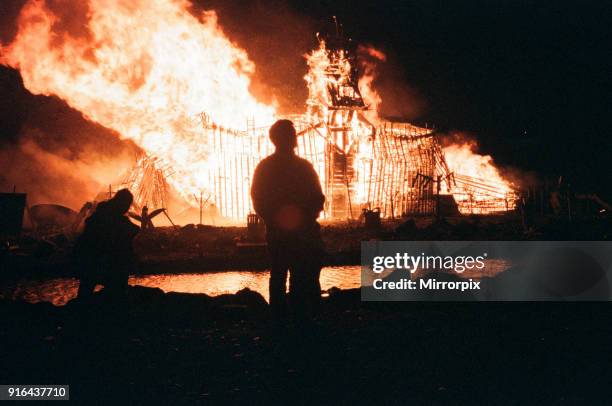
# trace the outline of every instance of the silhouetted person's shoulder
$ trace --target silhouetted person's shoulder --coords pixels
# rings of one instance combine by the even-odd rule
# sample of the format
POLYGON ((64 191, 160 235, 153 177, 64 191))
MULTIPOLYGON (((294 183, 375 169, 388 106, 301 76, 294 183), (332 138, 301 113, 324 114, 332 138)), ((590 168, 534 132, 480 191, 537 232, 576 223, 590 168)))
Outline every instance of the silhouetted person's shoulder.
POLYGON ((285 189, 284 194, 289 198, 296 195, 291 193, 301 186, 304 190, 312 192, 320 192, 320 185, 317 173, 310 162, 296 155, 290 155, 272 154, 261 161, 258 165, 255 170, 252 189, 254 199, 263 198, 267 196, 255 196, 262 193, 266 195, 273 189, 281 192, 281 189, 285 189))
POLYGON ((269 225, 277 212, 287 205, 294 205, 302 210, 305 217, 308 221, 314 221, 323 207, 324 199, 317 173, 310 162, 294 154, 281 154, 275 153, 261 161, 255 171, 251 192, 255 210, 269 225))

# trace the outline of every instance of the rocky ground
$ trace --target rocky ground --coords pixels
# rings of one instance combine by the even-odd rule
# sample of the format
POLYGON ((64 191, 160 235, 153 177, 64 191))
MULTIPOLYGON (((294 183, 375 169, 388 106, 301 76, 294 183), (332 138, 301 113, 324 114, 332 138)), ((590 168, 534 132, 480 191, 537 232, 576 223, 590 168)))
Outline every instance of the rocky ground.
POLYGON ((267 306, 258 294, 247 291, 215 298, 203 295, 165 294, 155 289, 131 288, 128 312, 105 305, 101 295, 89 306, 72 302, 60 309, 43 303, 2 302, 0 308, 3 327, 0 331, 1 364, 0 379, 3 383, 70 384, 70 399, 80 404, 110 404, 117 401, 130 404, 237 403, 259 404, 266 402, 285 404, 328 403, 507 404, 608 404, 612 390, 612 374, 609 369, 612 308, 606 303, 361 303, 358 291, 334 291, 324 303, 321 316, 312 323, 271 326, 267 316, 267 306))
MULTIPOLYGON (((612 393, 612 374, 609 369, 612 309, 608 303, 434 303, 428 302, 362 303, 358 291, 333 291, 325 301, 320 317, 308 324, 271 325, 265 300, 250 290, 214 298, 203 295, 168 293, 155 289, 131 287, 129 305, 119 309, 105 304, 101 293, 91 305, 72 303, 58 308, 46 303, 0 302, 0 360, 0 383, 71 384, 70 398, 81 404, 212 403, 341 403, 496 404, 609 404, 612 393)), ((385 224, 381 230, 369 231, 355 225, 323 226, 323 235, 330 253, 326 261, 358 263, 360 242, 369 239, 396 240, 502 240, 530 239, 609 240, 610 219, 595 219, 580 223, 548 221, 526 230, 516 218, 463 218, 436 223, 427 218, 385 224)), ((189 228, 181 230, 162 229, 140 236, 136 246, 143 263, 142 272, 168 271, 168 263, 178 272, 239 266, 266 267, 263 252, 236 252, 235 242, 246 230, 237 228, 189 228)), ((42 246, 26 255, 3 252, 1 277, 70 273, 65 261, 70 246, 61 242, 42 246)))

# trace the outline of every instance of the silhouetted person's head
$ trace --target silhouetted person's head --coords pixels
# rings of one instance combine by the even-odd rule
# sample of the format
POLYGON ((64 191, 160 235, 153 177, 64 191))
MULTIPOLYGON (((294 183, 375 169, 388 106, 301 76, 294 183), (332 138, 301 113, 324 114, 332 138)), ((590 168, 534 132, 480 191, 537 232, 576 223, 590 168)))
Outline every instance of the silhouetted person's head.
POLYGON ((126 213, 129 209, 132 204, 133 200, 133 196, 131 192, 127 189, 121 189, 114 195, 112 199, 109 200, 109 204, 115 212, 122 214, 126 213))
POLYGON ((275 122, 271 127, 269 131, 270 139, 275 146, 277 152, 284 153, 293 153, 293 151, 297 145, 297 138, 296 131, 292 122, 289 120, 282 119, 275 122))

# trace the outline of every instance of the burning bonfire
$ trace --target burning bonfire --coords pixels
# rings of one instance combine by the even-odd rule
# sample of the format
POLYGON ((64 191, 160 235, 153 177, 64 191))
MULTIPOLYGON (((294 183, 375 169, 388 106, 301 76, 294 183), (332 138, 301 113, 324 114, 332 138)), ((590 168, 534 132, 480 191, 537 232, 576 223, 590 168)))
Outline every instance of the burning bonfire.
MULTIPOLYGON (((59 96, 90 119, 116 131, 142 148, 146 154, 122 183, 133 191, 139 205, 164 206, 170 189, 194 207, 203 196, 227 219, 243 221, 252 210, 249 189, 254 167, 274 149, 268 139, 268 127, 279 117, 276 107, 259 102, 248 92, 254 66, 245 51, 230 41, 219 26, 214 11, 192 16, 187 0, 124 1, 118 0, 89 0, 87 11, 87 33, 77 36, 56 34, 54 28, 59 19, 42 0, 30 0, 21 11, 18 34, 12 43, 2 48, 0 62, 19 69, 26 87, 33 93, 59 96)), ((312 162, 319 175, 327 200, 323 217, 330 219, 357 218, 363 209, 379 209, 382 216, 429 215, 438 211, 441 198, 451 196, 461 213, 492 213, 514 209, 516 197, 512 184, 502 178, 489 157, 474 154, 469 144, 442 147, 435 130, 383 120, 376 112, 381 99, 373 87, 374 71, 370 65, 360 66, 349 41, 338 35, 319 40, 319 47, 305 56, 309 70, 305 78, 309 92, 305 113, 285 116, 294 122, 299 133, 298 153, 312 162)), ((384 60, 384 54, 374 48, 363 48, 375 60, 384 60)))

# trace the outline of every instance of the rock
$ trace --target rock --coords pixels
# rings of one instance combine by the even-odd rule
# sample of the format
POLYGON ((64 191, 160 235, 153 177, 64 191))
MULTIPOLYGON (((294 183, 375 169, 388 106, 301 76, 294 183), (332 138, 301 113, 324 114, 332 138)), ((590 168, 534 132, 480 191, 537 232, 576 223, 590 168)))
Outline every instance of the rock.
POLYGON ((244 288, 233 295, 229 294, 221 295, 213 298, 212 303, 216 306, 225 307, 227 310, 233 306, 236 311, 242 307, 248 315, 259 316, 267 312, 268 305, 262 295, 247 288, 244 288))
POLYGON ((345 308, 349 308, 359 306, 361 302, 361 292, 360 288, 348 289, 341 289, 334 287, 328 290, 329 296, 324 302, 324 303, 334 307, 345 308))

